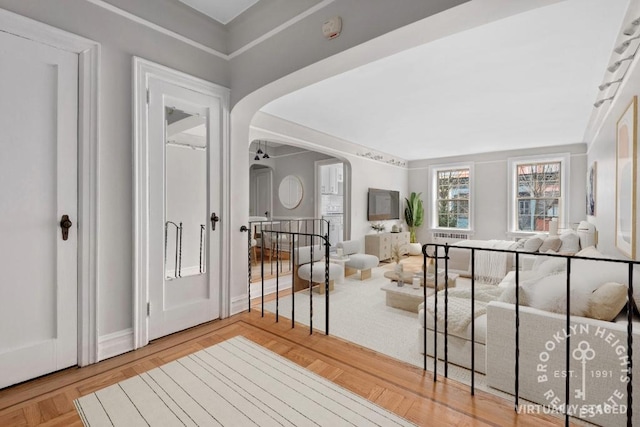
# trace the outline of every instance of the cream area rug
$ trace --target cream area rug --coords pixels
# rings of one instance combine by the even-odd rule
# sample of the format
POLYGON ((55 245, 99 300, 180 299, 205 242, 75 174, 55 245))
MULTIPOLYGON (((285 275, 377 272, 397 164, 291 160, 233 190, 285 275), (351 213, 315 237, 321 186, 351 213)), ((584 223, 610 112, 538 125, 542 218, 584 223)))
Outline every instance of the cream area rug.
POLYGON ((74 402, 85 426, 285 426, 414 426, 410 422, 345 389, 242 337, 236 337, 78 399, 74 402))

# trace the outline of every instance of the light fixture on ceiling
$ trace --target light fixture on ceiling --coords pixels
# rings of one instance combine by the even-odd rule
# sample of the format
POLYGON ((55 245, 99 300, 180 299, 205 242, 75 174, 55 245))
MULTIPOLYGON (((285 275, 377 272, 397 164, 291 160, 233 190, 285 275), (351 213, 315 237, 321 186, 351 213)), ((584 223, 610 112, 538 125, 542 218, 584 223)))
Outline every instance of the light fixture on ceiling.
POLYGON ((638 27, 640 24, 640 18, 638 18, 634 20, 623 30, 623 34, 628 35, 633 35, 636 31, 638 27))
POLYGON ((261 148, 260 147, 260 141, 258 141, 258 150, 256 151, 256 155, 263 154, 263 152, 261 148))
POLYGON ((627 57, 621 59, 615 62, 607 68, 608 71, 612 73, 616 71, 624 61, 629 61, 634 59, 635 54, 634 54, 627 57))
POLYGON ((614 96, 610 96, 612 97, 604 98, 599 100, 594 103, 594 107, 598 108, 599 107, 605 102, 608 101, 613 100, 614 96))
POLYGON ((635 36, 628 39, 623 42, 614 49, 614 52, 621 54, 627 49, 633 40, 636 40, 640 38, 640 34, 639 36, 635 36))
POLYGON ((265 148, 265 151, 263 157, 263 159, 269 159, 270 157, 267 152, 267 144, 266 140, 264 144, 265 148))
POLYGON ((619 79, 601 84, 599 87, 599 90, 602 91, 606 89, 612 85, 618 83, 622 82, 623 78, 619 78, 619 79))

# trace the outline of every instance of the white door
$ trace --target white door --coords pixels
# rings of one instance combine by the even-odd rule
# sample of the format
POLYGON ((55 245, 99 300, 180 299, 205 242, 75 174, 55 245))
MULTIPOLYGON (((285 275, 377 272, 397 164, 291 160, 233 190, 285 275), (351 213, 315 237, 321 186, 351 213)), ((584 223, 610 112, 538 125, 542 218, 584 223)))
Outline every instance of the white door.
POLYGON ((0 176, 0 324, 0 388, 74 365, 77 361, 77 149, 78 57, 73 54, 0 31, 0 176), (67 214, 72 224, 66 240, 62 239, 61 218, 67 214))
POLYGON ((256 170, 255 175, 256 183, 255 187, 256 191, 256 216, 265 216, 271 219, 272 215, 272 173, 270 168, 265 168, 256 170))
POLYGON ((222 172, 220 166, 222 106, 219 99, 178 86, 159 79, 150 78, 148 83, 149 95, 148 117, 149 177, 149 334, 150 340, 218 318, 220 313, 220 280, 221 236, 220 225, 211 219, 220 216, 222 210, 220 193, 222 172))

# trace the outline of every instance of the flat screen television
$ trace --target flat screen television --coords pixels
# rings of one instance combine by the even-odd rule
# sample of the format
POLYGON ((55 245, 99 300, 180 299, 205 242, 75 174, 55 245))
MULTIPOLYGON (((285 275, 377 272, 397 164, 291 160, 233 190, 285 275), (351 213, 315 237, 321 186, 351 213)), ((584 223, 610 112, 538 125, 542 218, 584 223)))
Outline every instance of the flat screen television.
POLYGON ((368 220, 372 221, 389 220, 400 219, 399 213, 400 207, 399 192, 397 191, 379 189, 369 188, 368 193, 368 220))

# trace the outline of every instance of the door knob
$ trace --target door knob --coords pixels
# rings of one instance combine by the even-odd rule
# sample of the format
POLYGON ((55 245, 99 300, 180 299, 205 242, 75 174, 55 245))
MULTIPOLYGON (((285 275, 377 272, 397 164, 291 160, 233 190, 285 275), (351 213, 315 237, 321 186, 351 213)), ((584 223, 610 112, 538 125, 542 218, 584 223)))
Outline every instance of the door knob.
POLYGON ((216 223, 220 221, 219 215, 218 217, 215 212, 211 214, 211 218, 212 230, 215 231, 216 227, 216 223))
POLYGON ((60 225, 62 233, 62 238, 65 242, 68 238, 69 229, 73 224, 70 219, 68 215, 63 215, 60 222, 60 225))

